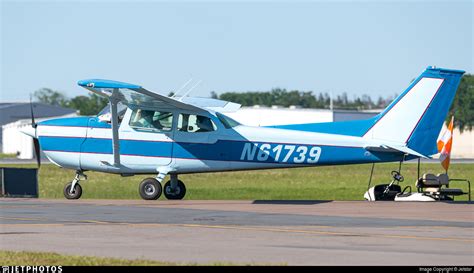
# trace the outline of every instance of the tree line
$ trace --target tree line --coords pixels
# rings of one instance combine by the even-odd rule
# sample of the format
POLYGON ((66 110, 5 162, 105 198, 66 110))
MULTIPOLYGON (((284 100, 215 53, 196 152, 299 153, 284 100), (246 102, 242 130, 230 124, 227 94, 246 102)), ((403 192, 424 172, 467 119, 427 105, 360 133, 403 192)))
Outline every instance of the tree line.
MULTIPOLYGON (((278 105, 283 107, 296 106, 304 108, 311 108, 328 109, 332 106, 333 109, 363 110, 372 109, 382 109, 389 105, 397 95, 391 96, 384 98, 379 96, 375 101, 368 95, 356 96, 349 98, 346 92, 332 97, 331 103, 331 96, 327 93, 319 93, 315 94, 311 91, 304 91, 294 90, 288 91, 285 89, 275 88, 269 91, 235 92, 225 92, 218 95, 215 91, 211 92, 210 97, 238 103, 244 106, 251 106, 255 105, 268 106, 278 105)), ((35 99, 41 102, 53 105, 70 108, 77 109, 80 115, 95 115, 108 104, 107 99, 93 93, 69 98, 62 93, 48 88, 43 88, 36 91, 34 94, 35 99)), ((463 76, 448 115, 447 120, 453 115, 455 116, 455 127, 461 130, 471 130, 474 125, 474 75, 468 74, 463 76)))
POLYGON ((304 108, 310 108, 327 109, 331 108, 336 109, 357 110, 378 109, 385 108, 397 95, 386 97, 387 98, 380 97, 375 101, 368 95, 356 96, 349 98, 345 92, 339 95, 334 96, 331 98, 330 94, 326 93, 313 94, 313 91, 300 91, 296 90, 288 91, 285 89, 275 88, 270 91, 260 92, 226 92, 218 95, 214 92, 211 93, 211 97, 233 102, 238 103, 244 106, 251 106, 255 105, 268 106, 276 105, 285 107, 294 106, 298 106, 304 108))
POLYGON ((472 130, 474 123, 474 75, 470 74, 465 74, 462 78, 455 97, 453 102, 450 108, 446 121, 449 123, 451 116, 454 116, 454 127, 459 128, 461 132, 464 130, 472 130))
POLYGON ((49 88, 42 88, 36 91, 35 91, 33 95, 36 101, 39 101, 51 105, 74 109, 78 110, 80 115, 95 115, 101 111, 108 103, 108 99, 90 92, 88 96, 83 95, 70 98, 66 96, 61 92, 53 90, 49 88))

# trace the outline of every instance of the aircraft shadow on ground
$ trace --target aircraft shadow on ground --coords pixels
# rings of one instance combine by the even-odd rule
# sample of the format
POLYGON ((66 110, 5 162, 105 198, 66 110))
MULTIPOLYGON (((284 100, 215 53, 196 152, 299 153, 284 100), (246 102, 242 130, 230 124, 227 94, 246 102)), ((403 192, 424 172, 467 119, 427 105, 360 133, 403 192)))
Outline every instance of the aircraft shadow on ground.
POLYGON ((284 205, 312 205, 325 203, 334 202, 331 200, 255 200, 251 203, 259 205, 257 204, 284 205))

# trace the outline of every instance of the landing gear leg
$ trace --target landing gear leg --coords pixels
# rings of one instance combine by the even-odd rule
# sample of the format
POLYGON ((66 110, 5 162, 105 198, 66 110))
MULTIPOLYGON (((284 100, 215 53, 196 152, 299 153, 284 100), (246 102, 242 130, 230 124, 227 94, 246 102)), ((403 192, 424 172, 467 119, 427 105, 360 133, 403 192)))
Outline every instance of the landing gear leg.
POLYGON ((375 196, 371 196, 374 194, 371 194, 370 189, 371 184, 374 170, 375 166, 375 163, 373 163, 372 166, 370 176, 366 193, 364 197, 367 199, 365 200, 374 201, 375 201, 375 196))
POLYGON ((186 193, 186 188, 184 183, 180 180, 178 180, 178 175, 176 174, 171 174, 170 177, 170 181, 166 182, 164 186, 164 193, 166 198, 170 200, 179 200, 183 199, 186 193))
POLYGON ((85 180, 88 178, 87 177, 81 170, 77 171, 75 177, 71 183, 66 184, 64 188, 63 193, 66 199, 78 199, 81 197, 82 193, 82 188, 79 183, 81 179, 85 180))

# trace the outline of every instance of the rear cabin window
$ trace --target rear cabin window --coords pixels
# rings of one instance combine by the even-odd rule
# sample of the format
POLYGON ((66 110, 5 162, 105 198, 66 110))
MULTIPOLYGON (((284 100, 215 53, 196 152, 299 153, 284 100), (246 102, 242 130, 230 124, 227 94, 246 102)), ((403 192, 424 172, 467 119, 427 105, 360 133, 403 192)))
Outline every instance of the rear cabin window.
POLYGON ((232 119, 231 118, 220 113, 216 113, 217 116, 220 121, 221 121, 225 128, 229 129, 237 126, 241 124, 240 123, 232 119))
POLYGON ((130 127, 138 129, 144 129, 166 131, 171 131, 172 127, 173 115, 171 112, 164 112, 151 110, 137 109, 133 111, 129 123, 130 127))
POLYGON ((215 131, 217 127, 216 126, 209 117, 202 116, 198 115, 184 114, 180 114, 178 120, 178 125, 177 130, 185 132, 194 132, 192 133, 208 132, 215 131))

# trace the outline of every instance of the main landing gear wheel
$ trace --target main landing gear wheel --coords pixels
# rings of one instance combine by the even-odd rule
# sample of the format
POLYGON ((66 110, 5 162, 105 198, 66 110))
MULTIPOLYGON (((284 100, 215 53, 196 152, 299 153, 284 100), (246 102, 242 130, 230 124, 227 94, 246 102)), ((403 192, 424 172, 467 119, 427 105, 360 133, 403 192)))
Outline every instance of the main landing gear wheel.
POLYGON ((76 183, 73 190, 71 192, 72 182, 71 182, 67 184, 66 184, 63 191, 64 195, 66 199, 78 199, 81 197, 82 193, 82 188, 79 183, 76 183))
POLYGON ((162 192, 162 187, 161 185, 156 179, 152 178, 146 178, 140 183, 139 188, 139 193, 141 197, 145 200, 156 200, 161 196, 162 192))
POLYGON ((172 200, 179 200, 183 199, 186 193, 186 189, 185 185, 181 180, 177 180, 177 184, 174 190, 172 189, 171 185, 171 181, 166 182, 164 186, 164 194, 167 199, 172 200))

